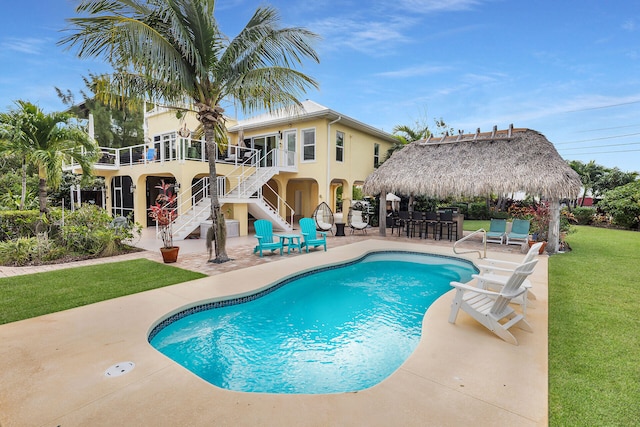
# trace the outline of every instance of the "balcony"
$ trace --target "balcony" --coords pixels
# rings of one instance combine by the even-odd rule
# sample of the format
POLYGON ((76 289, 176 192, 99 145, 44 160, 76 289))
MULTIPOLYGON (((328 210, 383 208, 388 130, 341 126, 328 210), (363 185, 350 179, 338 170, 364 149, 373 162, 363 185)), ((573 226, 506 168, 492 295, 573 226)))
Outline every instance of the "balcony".
MULTIPOLYGON (((123 167, 135 167, 153 163, 196 161, 201 162, 208 162, 208 156, 206 152, 206 143, 202 140, 193 140, 189 138, 179 138, 178 140, 156 141, 153 145, 153 155, 149 154, 150 146, 143 144, 122 148, 100 147, 101 155, 93 167, 98 170, 117 170, 123 167)), ((273 150, 267 156, 261 157, 261 150, 229 145, 223 153, 215 149, 216 163, 250 167, 271 166, 281 165, 285 170, 296 171, 296 158, 289 153, 283 153, 279 150, 273 150)), ((77 162, 72 162, 64 165, 63 170, 73 170, 78 168, 77 162)))

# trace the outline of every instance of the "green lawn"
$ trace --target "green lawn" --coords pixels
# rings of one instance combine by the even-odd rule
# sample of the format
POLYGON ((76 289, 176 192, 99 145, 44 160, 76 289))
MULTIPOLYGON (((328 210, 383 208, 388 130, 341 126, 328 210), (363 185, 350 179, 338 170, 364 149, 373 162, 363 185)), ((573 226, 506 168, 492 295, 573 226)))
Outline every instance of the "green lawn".
POLYGON ((21 320, 131 294, 205 277, 203 274, 189 271, 143 259, 64 269, 50 272, 25 275, 0 279, 0 324, 21 320))
POLYGON ((550 426, 640 426, 640 279, 640 233, 587 227, 577 227, 578 231, 566 238, 572 248, 571 252, 552 256, 549 261, 549 340, 550 426))

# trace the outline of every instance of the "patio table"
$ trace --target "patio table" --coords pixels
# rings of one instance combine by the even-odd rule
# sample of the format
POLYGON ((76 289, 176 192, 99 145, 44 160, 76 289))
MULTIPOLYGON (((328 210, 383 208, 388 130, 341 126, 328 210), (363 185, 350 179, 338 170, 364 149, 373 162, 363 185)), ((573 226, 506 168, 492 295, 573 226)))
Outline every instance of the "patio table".
POLYGON ((297 248, 301 253, 301 244, 300 240, 302 235, 296 234, 277 234, 283 244, 283 246, 287 246, 287 254, 289 254, 291 249, 295 250, 297 248))

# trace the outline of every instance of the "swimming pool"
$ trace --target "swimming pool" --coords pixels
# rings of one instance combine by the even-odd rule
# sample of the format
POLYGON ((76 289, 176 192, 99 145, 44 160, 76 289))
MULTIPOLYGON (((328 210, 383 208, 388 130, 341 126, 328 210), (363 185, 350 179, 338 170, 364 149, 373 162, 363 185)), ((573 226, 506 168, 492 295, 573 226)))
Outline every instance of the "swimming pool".
POLYGON ((210 383, 226 389, 249 392, 318 394, 357 391, 373 386, 391 375, 415 349, 419 341, 424 314, 433 301, 450 289, 449 281, 466 281, 477 271, 471 263, 460 259, 412 252, 386 251, 372 253, 344 264, 323 267, 286 279, 255 295, 231 300, 202 304, 168 317, 158 324, 149 334, 149 342, 156 349, 210 383))

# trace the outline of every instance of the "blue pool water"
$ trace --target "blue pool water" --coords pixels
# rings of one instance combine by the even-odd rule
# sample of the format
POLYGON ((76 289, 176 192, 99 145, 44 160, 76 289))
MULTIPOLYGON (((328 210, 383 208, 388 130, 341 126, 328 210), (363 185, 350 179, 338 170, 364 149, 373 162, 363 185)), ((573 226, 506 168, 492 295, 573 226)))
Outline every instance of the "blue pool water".
POLYGON ((404 252, 384 252, 367 255, 358 261, 305 274, 275 286, 275 290, 248 302, 195 312, 197 308, 175 316, 154 329, 150 336, 150 342, 156 349, 210 383, 226 389, 249 392, 318 394, 357 391, 373 386, 392 374, 415 349, 420 339, 422 320, 427 309, 436 299, 450 289, 449 281, 467 281, 476 270, 472 264, 452 258, 404 252))

